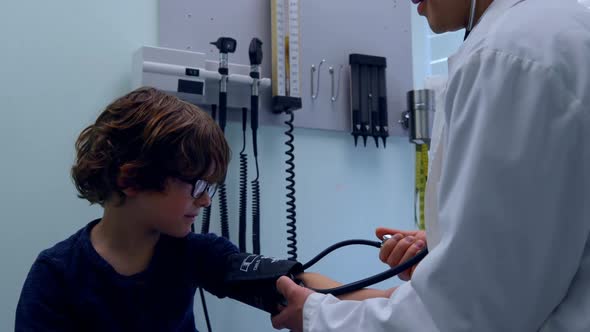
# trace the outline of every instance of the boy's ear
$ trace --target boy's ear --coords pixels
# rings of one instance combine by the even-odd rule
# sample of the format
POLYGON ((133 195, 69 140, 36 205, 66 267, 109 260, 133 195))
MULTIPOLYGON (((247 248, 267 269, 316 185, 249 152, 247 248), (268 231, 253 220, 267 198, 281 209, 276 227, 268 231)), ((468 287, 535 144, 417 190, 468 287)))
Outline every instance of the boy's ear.
POLYGON ((130 164, 125 164, 119 167, 119 172, 117 178, 117 185, 122 192, 128 197, 135 196, 138 192, 138 191, 133 184, 133 180, 132 180, 135 176, 135 168, 130 164))

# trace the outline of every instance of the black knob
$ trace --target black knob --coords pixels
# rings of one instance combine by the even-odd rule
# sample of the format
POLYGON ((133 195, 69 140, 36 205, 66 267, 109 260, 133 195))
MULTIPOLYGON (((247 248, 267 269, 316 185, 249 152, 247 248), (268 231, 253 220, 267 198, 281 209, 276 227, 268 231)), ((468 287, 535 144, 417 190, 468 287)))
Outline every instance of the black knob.
POLYGON ((262 49, 262 45, 263 43, 257 38, 253 38, 250 43, 249 48, 249 54, 250 64, 253 65, 260 65, 262 61, 263 56, 262 49))

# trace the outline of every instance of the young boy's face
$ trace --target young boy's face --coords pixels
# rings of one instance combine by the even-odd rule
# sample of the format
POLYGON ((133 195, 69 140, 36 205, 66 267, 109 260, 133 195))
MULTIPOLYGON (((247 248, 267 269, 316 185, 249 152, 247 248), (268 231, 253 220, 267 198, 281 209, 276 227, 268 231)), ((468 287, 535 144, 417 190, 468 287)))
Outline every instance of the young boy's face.
POLYGON ((142 219, 146 221, 148 227, 152 228, 157 231, 175 237, 184 237, 191 231, 191 227, 203 207, 208 207, 211 203, 209 195, 205 192, 197 198, 193 198, 192 191, 194 186, 179 179, 168 177, 165 183, 165 187, 163 192, 141 192, 136 195, 134 199, 134 207, 142 215, 142 219))

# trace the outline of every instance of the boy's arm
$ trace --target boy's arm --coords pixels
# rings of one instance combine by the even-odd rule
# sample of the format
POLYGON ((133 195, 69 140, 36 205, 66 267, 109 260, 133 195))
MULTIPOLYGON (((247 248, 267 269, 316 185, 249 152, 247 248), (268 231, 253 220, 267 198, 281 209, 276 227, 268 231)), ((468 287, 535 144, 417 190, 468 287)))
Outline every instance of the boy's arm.
MULTIPOLYGON (((302 280, 306 287, 314 289, 327 289, 342 286, 342 284, 331 279, 323 275, 316 273, 304 272, 296 277, 302 280)), ((384 290, 366 288, 339 296, 337 297, 342 300, 362 300, 380 297, 389 298, 396 289, 396 287, 384 290)))
POLYGON ((59 273, 56 267, 52 265, 50 259, 40 256, 33 265, 25 281, 16 310, 15 332, 26 331, 73 331, 71 318, 66 314, 63 290, 63 274, 59 273))
POLYGON ((239 252, 238 248, 225 238, 212 234, 195 234, 191 233, 187 238, 188 248, 188 262, 190 269, 191 279, 198 287, 202 287, 210 293, 220 298, 227 297, 226 293, 225 276, 227 272, 227 258, 231 255, 239 252))

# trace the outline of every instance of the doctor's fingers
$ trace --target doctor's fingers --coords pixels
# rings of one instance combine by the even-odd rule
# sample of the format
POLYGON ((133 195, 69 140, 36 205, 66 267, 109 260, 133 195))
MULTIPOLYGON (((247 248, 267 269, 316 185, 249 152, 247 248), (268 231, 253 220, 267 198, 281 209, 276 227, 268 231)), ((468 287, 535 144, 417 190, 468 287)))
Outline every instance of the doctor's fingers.
POLYGON ((380 256, 381 260, 387 264, 391 267, 396 266, 403 262, 403 258, 406 256, 413 257, 420 249, 424 248, 425 244, 424 241, 420 240, 413 236, 409 236, 401 238, 397 233, 394 237, 386 241, 381 249, 380 256))
MULTIPOLYGON (((425 243, 421 240, 416 240, 405 252, 398 265, 403 263, 415 256, 418 252, 425 248, 425 243)), ((410 280, 415 269, 417 265, 415 265, 410 268, 404 271, 398 275, 399 279, 406 281, 410 280)))
POLYGON ((390 238, 386 240, 382 244, 379 254, 379 258, 382 262, 387 264, 387 261, 390 254, 396 246, 398 242, 402 239, 403 239, 403 235, 398 233, 394 235, 390 238))
POLYGON ((289 319, 289 315, 290 317, 288 310, 284 310, 277 314, 271 317, 271 323, 273 328, 279 330, 288 328, 287 322, 289 319))
POLYGON ((314 291, 310 289, 300 286, 296 284, 288 277, 282 276, 277 280, 276 285, 278 292, 282 294, 287 302, 286 310, 297 310, 302 312, 304 304, 307 299, 314 291))
POLYGON ((302 287, 294 283, 290 278, 283 276, 278 279, 276 283, 276 287, 279 293, 283 295, 287 302, 287 306, 278 314, 271 319, 274 328, 279 329, 288 328, 292 331, 302 331, 303 317, 303 308, 307 299, 314 291, 304 287, 302 287))
MULTIPOLYGON (((407 242, 403 240, 407 237, 402 234, 397 233, 383 243, 381 247, 379 257, 381 261, 387 264, 390 264, 390 258, 398 257, 400 259, 410 243, 405 243, 407 242)), ((409 237, 410 238, 414 237, 409 237)))
POLYGON ((285 310, 280 313, 276 315, 271 317, 271 321, 273 328, 278 330, 287 329, 291 331, 298 332, 302 331, 302 327, 301 329, 295 326, 296 324, 293 318, 294 314, 289 311, 291 310, 285 310))

